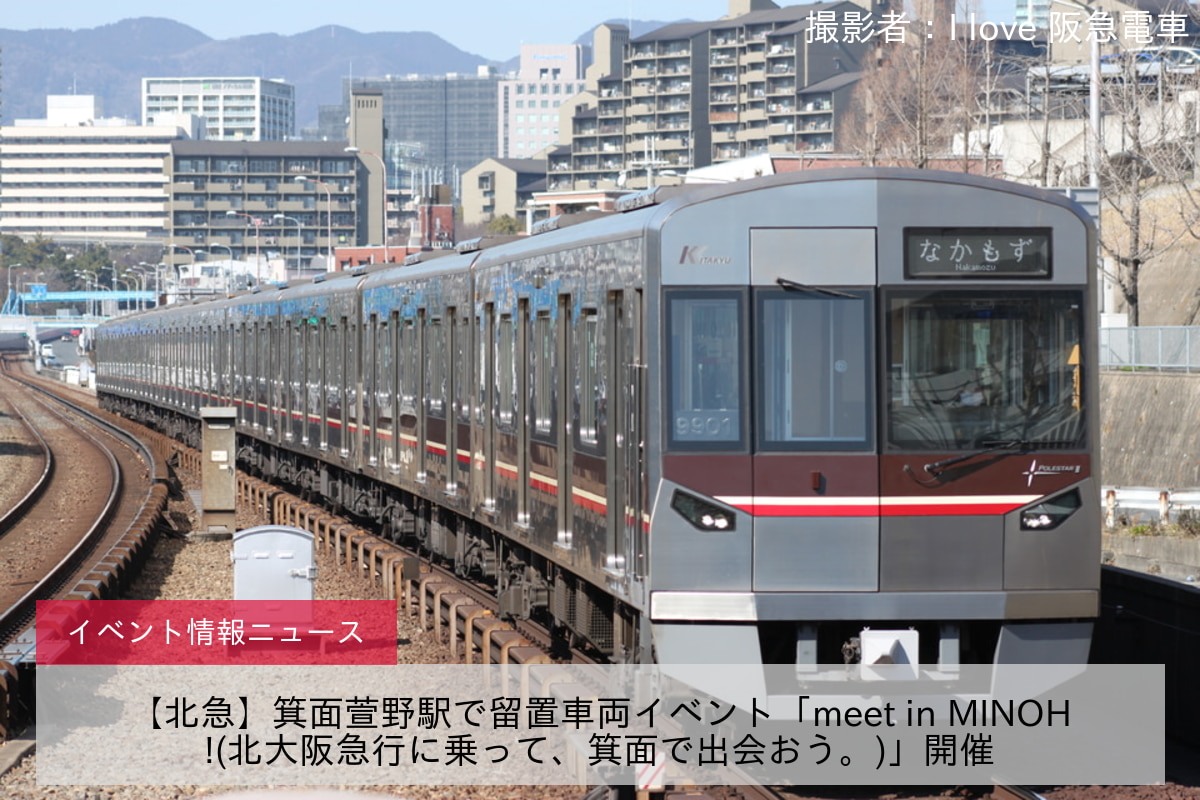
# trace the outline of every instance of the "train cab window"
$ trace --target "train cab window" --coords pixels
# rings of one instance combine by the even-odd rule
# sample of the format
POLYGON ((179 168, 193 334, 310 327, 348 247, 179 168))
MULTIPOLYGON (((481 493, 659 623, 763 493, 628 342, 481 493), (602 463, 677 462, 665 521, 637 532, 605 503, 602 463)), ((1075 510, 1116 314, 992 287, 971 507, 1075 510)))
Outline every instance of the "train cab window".
POLYGON ((871 304, 868 293, 840 291, 835 295, 778 290, 761 290, 757 293, 755 378, 757 393, 757 448, 764 450, 861 450, 873 447, 871 408, 873 366, 869 355, 871 304))
POLYGON ((887 437, 891 447, 922 450, 981 448, 1015 442, 1035 449, 1067 449, 1083 447, 1085 410, 1081 393, 1082 295, 1077 291, 1040 290, 1036 292, 893 292, 888 299, 888 338, 887 437))
POLYGON ((744 293, 716 290, 678 290, 667 294, 669 430, 669 447, 679 450, 745 450, 744 377, 744 293))

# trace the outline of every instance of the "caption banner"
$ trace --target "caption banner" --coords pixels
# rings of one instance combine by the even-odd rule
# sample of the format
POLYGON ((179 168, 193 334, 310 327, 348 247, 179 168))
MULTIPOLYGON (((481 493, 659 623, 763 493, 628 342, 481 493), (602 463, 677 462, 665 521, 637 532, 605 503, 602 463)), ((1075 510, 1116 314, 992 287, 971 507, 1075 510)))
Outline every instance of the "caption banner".
POLYGON ((690 781, 700 784, 1144 784, 1164 779, 1164 672, 1161 665, 1033 665, 957 668, 828 666, 798 673, 794 666, 670 665, 637 667, 499 666, 184 666, 67 664, 37 667, 38 775, 39 784, 365 785, 396 784, 630 784, 650 786, 690 781))

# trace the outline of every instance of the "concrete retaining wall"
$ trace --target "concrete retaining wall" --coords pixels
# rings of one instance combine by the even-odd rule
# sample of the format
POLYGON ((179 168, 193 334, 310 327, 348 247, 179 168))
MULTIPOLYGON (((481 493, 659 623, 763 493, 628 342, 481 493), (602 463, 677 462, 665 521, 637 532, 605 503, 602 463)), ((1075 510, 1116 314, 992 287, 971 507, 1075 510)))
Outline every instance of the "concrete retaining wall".
POLYGON ((1175 580, 1187 581, 1190 575, 1194 582, 1200 583, 1200 539, 1187 539, 1170 536, 1135 536, 1117 533, 1104 533, 1102 537, 1102 560, 1104 564, 1156 575, 1175 580))
POLYGON ((1106 372, 1101 374, 1101 432, 1102 440, 1101 479, 1104 485, 1151 487, 1165 489, 1200 488, 1200 375, 1106 372))

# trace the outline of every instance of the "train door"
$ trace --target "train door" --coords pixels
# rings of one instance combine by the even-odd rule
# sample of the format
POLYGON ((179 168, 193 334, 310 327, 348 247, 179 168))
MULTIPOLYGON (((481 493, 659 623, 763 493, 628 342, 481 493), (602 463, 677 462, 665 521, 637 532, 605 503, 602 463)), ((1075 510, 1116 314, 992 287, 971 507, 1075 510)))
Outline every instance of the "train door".
POLYGON ((300 350, 296 337, 296 328, 281 317, 278 331, 281 343, 279 357, 281 362, 280 413, 279 428, 283 440, 289 442, 294 439, 294 413, 296 409, 296 364, 300 350))
POLYGON ((341 455, 353 462, 358 452, 357 441, 360 435, 359 394, 359 383, 361 376, 358 349, 356 345, 358 330, 349 317, 342 317, 339 336, 342 361, 339 370, 340 379, 339 383, 342 389, 342 410, 341 455))
POLYGON ((325 416, 323 428, 326 448, 344 456, 346 452, 344 443, 345 429, 345 400, 346 390, 347 354, 345 348, 345 318, 335 319, 326 320, 324 328, 325 338, 323 351, 324 353, 323 392, 325 416))
POLYGON ((312 321, 305 328, 305 351, 304 355, 305 367, 304 387, 305 393, 303 434, 303 443, 310 447, 321 447, 323 443, 323 415, 321 410, 320 395, 323 370, 321 365, 323 352, 322 345, 322 326, 312 321))
POLYGON ((517 504, 515 484, 520 476, 517 470, 518 456, 516 452, 516 405, 515 401, 516 365, 514 334, 514 319, 512 314, 500 314, 496 327, 495 372, 495 417, 492 430, 492 456, 491 467, 495 475, 495 507, 502 520, 508 522, 515 518, 517 504))
POLYGON ((643 542, 642 417, 640 404, 641 370, 642 366, 640 332, 640 292, 627 296, 624 291, 609 292, 606 313, 606 338, 609 345, 608 376, 608 395, 612 404, 606 431, 606 462, 608 495, 607 536, 607 567, 617 573, 642 572, 634 563, 635 543, 643 542))
POLYGON ((213 382, 212 351, 211 332, 206 320, 202 318, 197 328, 200 351, 200 406, 209 405, 213 402, 212 386, 213 382))
POLYGON ((288 405, 289 412, 287 421, 288 431, 285 437, 288 441, 299 441, 303 444, 306 440, 304 424, 305 408, 306 345, 303 322, 297 319, 294 324, 289 326, 290 348, 290 360, 289 381, 290 399, 288 405))
POLYGON ((242 425, 249 426, 252 422, 248 408, 250 393, 249 378, 250 360, 253 356, 249 348, 249 337, 246 321, 238 323, 237 338, 237 344, 238 354, 236 359, 237 371, 237 405, 239 409, 239 420, 242 425))
POLYGON ((448 439, 445 410, 446 391, 446 333, 442 318, 431 315, 426 330, 426 380, 424 393, 426 422, 425 439, 426 478, 432 492, 440 484, 443 489, 448 482, 447 462, 439 463, 438 452, 440 447, 444 457, 448 439))
POLYGON ((378 412, 380 344, 384 333, 380 328, 377 314, 371 314, 364 330, 364 351, 361 356, 363 360, 362 415, 362 458, 369 467, 377 465, 379 410, 378 412))
POLYGON ((480 503, 488 512, 496 509, 495 475, 495 449, 494 440, 496 419, 495 414, 496 399, 495 394, 496 366, 496 325, 494 304, 488 302, 485 306, 481 324, 479 347, 479 384, 477 414, 477 423, 480 440, 479 448, 482 452, 482 474, 478 485, 482 493, 480 503))
POLYGON ((644 397, 645 366, 642 335, 642 290, 638 289, 629 294, 627 315, 623 325, 628 359, 624 367, 625 381, 621 384, 625 407, 622 416, 626 444, 623 464, 624 476, 621 482, 626 488, 626 502, 629 507, 626 524, 630 547, 626 568, 633 577, 640 577, 646 574, 648 518, 646 514, 648 495, 645 465, 645 435, 643 427, 645 418, 644 397))
POLYGON ((555 425, 554 438, 556 451, 557 511, 557 529, 560 541, 570 541, 570 533, 573 529, 572 518, 572 484, 571 467, 573 446, 569 432, 571 387, 570 382, 571 369, 570 336, 573 329, 571 296, 564 294, 558 297, 558 319, 555 331, 554 409, 553 418, 555 425))
POLYGON ((528 448, 528 523, 536 529, 540 543, 547 547, 556 541, 557 517, 556 457, 552 446, 556 442, 554 431, 554 404, 555 316, 551 308, 542 308, 533 313, 528 341, 527 368, 529 389, 526 393, 529 404, 525 416, 527 433, 525 438, 528 448))
POLYGON ((517 468, 516 505, 516 524, 526 526, 530 524, 529 502, 530 466, 530 421, 527 414, 528 399, 532 388, 530 381, 530 350, 531 344, 530 305, 527 297, 518 300, 518 317, 514 340, 517 345, 515 353, 513 421, 515 425, 517 468))
POLYGON ((384 440, 382 458, 389 471, 396 472, 400 469, 400 437, 401 395, 400 376, 403 359, 401 349, 401 338, 402 324, 398 311, 392 311, 389 326, 385 333, 387 358, 384 373, 388 398, 384 405, 386 416, 380 420, 381 426, 385 426, 387 436, 384 440))
POLYGON ((457 315, 458 323, 453 352, 454 374, 454 401, 453 422, 455 429, 453 461, 454 466, 454 491, 457 496, 464 499, 469 490, 471 463, 469 455, 471 445, 470 438, 470 389, 471 321, 469 312, 457 315))
POLYGON ((267 403, 266 398, 267 365, 266 352, 267 343, 265 324, 256 320, 253 324, 253 335, 251 345, 254 355, 254 359, 252 371, 252 403, 253 425, 256 430, 263 430, 266 426, 267 403))
POLYGON ((456 481, 457 443, 456 405, 458 368, 458 334, 456 309, 451 307, 446 309, 443 328, 444 337, 442 355, 443 359, 444 379, 442 401, 442 413, 445 429, 444 439, 445 449, 444 493, 449 496, 454 496, 457 491, 456 481))
POLYGON ((764 503, 752 520, 752 588, 756 591, 878 591, 880 554, 879 477, 875 441, 874 288, 876 281, 876 238, 872 228, 776 228, 752 230, 751 269, 755 287, 751 296, 753 435, 752 497, 773 499, 774 508, 764 503))
POLYGON ((415 463, 416 471, 415 480, 424 484, 427 477, 426 445, 427 441, 427 404, 423 395, 423 389, 426 385, 426 377, 429 355, 427 344, 427 310, 422 308, 418 310, 417 321, 413 330, 414 338, 410 343, 415 357, 415 368, 413 374, 413 384, 415 423, 415 463))
POLYGON ((274 320, 268 320, 266 324, 267 330, 267 368, 269 373, 267 389, 266 434, 272 440, 276 440, 278 425, 277 415, 282 404, 280 398, 280 390, 283 368, 282 360, 280 356, 279 330, 278 326, 274 320))
POLYGON ((225 377, 227 369, 226 344, 226 332, 223 326, 217 321, 212 327, 213 334, 215 338, 213 358, 213 388, 216 404, 221 405, 227 405, 227 395, 225 389, 225 377))

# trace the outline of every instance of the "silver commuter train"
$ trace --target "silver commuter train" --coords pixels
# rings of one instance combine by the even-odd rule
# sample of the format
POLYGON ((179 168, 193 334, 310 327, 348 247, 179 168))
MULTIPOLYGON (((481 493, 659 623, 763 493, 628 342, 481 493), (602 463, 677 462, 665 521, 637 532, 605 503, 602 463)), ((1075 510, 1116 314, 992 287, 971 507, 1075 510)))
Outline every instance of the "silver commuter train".
POLYGON ((486 249, 216 300, 173 305, 105 323, 96 336, 98 387, 104 406, 196 443, 202 406, 237 407, 240 465, 372 522, 384 536, 416 542, 458 569, 491 579, 507 615, 539 618, 617 661, 825 664, 899 660, 932 664, 1085 662, 1098 601, 1099 537, 1094 231, 1081 208, 1053 193, 950 172, 854 169, 809 171, 672 193, 663 189, 628 198, 624 212, 486 249))

